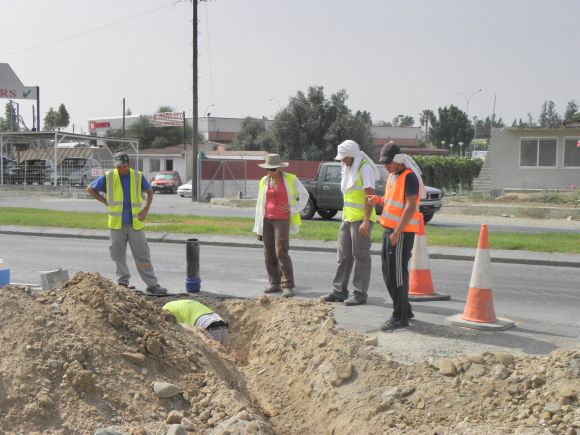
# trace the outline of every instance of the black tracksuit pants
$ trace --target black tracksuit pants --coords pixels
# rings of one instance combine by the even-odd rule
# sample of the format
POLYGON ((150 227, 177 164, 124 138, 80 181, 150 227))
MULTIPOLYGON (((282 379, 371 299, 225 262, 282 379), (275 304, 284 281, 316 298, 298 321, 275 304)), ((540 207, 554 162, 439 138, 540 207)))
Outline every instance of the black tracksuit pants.
POLYGON ((393 229, 385 228, 383 235, 382 247, 381 252, 383 278, 393 303, 393 316, 399 321, 403 323, 408 323, 408 319, 412 312, 411 307, 408 301, 409 283, 409 276, 408 265, 411 257, 411 253, 414 243, 415 233, 402 233, 396 245, 391 245, 390 237, 393 229))

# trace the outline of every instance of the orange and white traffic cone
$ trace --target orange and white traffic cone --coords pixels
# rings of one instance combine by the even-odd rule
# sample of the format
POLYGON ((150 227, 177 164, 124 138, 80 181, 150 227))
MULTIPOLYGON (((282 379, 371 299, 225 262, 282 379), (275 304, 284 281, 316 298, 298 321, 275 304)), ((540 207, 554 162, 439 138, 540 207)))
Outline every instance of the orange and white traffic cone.
POLYGON ((409 301, 426 301, 449 300, 450 295, 439 294, 435 292, 430 268, 428 250, 423 214, 420 212, 420 219, 419 232, 415 236, 414 244, 412 252, 409 274, 409 293, 408 297, 409 301))
POLYGON ((489 330, 504 330, 514 326, 514 322, 508 319, 500 319, 496 318, 493 301, 491 278, 491 261, 490 257, 488 229, 487 225, 483 224, 481 230, 474 265, 470 282, 470 286, 465 308, 463 314, 460 314, 446 318, 449 323, 460 326, 464 326, 476 329, 489 330))

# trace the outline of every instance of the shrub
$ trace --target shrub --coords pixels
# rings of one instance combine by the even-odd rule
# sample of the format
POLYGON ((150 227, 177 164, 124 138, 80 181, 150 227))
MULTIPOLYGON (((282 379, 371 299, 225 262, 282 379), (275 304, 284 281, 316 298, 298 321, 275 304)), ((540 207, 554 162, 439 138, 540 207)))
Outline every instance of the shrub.
POLYGON ((484 161, 477 159, 471 159, 458 157, 420 156, 413 156, 414 159, 421 169, 424 183, 431 186, 452 191, 465 190, 471 190, 473 186, 473 180, 478 176, 484 161))

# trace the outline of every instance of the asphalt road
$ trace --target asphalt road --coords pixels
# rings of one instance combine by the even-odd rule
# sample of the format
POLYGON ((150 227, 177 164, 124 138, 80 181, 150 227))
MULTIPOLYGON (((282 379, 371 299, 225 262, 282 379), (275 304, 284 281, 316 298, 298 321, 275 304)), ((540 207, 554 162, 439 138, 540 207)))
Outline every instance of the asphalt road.
MULTIPOLYGON (((500 333, 481 333, 468 335, 470 340, 513 347, 529 353, 546 353, 557 348, 577 345, 580 337, 580 317, 577 310, 580 305, 580 271, 572 268, 502 264, 494 264, 492 268, 495 309, 498 317, 507 317, 516 322, 517 328, 500 333)), ((108 242, 100 240, 58 239, 43 237, 0 235, 0 256, 11 264, 12 282, 41 283, 38 271, 66 268, 71 276, 78 271, 94 271, 114 280, 114 266, 108 255, 108 242)), ((217 295, 258 298, 267 283, 262 251, 258 249, 209 246, 201 246, 200 265, 203 291, 217 295)), ((415 324, 430 325, 433 332, 448 337, 450 328, 444 326, 446 317, 463 311, 473 263, 465 261, 432 260, 431 267, 437 292, 451 295, 451 301, 414 303, 415 324)), ((353 307, 337 306, 335 314, 340 325, 351 329, 366 332, 375 331, 390 311, 391 307, 380 272, 380 257, 373 256, 373 273, 368 305, 353 307)), ((336 254, 316 252, 294 251, 292 255, 294 264, 298 297, 316 298, 328 292, 335 268, 336 254)), ((152 258, 160 283, 176 293, 183 292, 185 273, 185 245, 151 243, 152 258)), ((134 284, 139 288, 145 287, 137 274, 129 254, 129 264, 132 271, 134 284)))

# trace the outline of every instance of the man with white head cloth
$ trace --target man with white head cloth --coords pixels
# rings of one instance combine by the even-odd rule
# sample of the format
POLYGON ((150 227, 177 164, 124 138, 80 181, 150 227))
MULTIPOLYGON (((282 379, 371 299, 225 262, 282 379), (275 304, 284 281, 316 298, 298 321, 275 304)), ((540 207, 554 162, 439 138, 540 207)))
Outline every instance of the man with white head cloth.
POLYGON ((409 325, 409 319, 414 317, 411 307, 408 301, 409 281, 408 265, 414 243, 415 234, 419 232, 419 222, 420 218, 419 209, 420 198, 424 198, 426 195, 419 167, 411 157, 403 153, 397 145, 391 142, 382 147, 378 163, 383 163, 389 174, 383 198, 373 195, 368 197, 368 204, 374 205, 382 202, 383 208, 379 221, 384 228, 383 240, 381 254, 383 278, 393 302, 393 314, 380 328, 387 331, 405 327, 409 325))
POLYGON ((371 233, 373 224, 376 218, 374 206, 367 205, 366 196, 375 194, 375 184, 380 175, 372 159, 362 151, 357 143, 351 140, 346 140, 339 145, 336 160, 342 161, 341 188, 344 203, 342 213, 343 219, 338 236, 338 249, 337 270, 332 283, 332 291, 321 299, 327 302, 343 302, 346 306, 366 304, 371 270, 371 233), (350 297, 348 287, 351 273, 354 268, 352 284, 353 291, 350 297))

